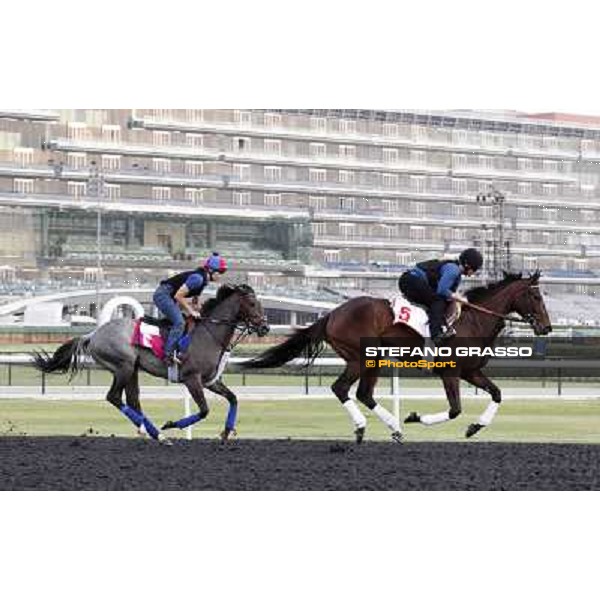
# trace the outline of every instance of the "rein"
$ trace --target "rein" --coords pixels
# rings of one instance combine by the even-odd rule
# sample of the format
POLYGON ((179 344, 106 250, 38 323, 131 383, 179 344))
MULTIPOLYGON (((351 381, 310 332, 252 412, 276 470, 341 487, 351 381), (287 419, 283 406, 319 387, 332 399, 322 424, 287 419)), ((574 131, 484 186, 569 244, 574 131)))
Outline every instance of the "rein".
POLYGON ((524 323, 526 324, 530 322, 530 320, 519 317, 512 317, 508 315, 504 315, 491 310, 481 306, 467 302, 468 303, 463 303, 463 305, 481 313, 490 316, 496 317, 506 321, 517 323, 524 323))

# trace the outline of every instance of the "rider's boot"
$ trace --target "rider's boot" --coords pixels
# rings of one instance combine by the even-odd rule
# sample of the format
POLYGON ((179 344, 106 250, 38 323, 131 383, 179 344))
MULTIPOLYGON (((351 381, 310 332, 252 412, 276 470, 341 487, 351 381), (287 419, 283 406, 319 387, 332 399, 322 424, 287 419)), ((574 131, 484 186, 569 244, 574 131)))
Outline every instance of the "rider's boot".
POLYGON ((177 351, 173 351, 170 355, 167 356, 166 361, 167 368, 169 381, 175 383, 179 382, 179 367, 181 362, 178 356, 177 351))

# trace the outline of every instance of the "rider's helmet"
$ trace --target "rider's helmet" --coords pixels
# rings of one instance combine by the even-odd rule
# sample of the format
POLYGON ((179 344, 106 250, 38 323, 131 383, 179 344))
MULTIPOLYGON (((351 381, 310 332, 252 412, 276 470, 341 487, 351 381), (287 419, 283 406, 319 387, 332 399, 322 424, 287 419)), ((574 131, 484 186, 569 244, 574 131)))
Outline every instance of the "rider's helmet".
POLYGON ((228 266, 226 261, 218 252, 214 252, 204 263, 204 267, 208 272, 212 273, 217 272, 223 274, 228 271, 228 266))
POLYGON ((473 248, 469 248, 461 253, 459 258, 459 262, 463 267, 472 269, 474 273, 478 271, 483 267, 484 259, 482 255, 477 249, 473 248))

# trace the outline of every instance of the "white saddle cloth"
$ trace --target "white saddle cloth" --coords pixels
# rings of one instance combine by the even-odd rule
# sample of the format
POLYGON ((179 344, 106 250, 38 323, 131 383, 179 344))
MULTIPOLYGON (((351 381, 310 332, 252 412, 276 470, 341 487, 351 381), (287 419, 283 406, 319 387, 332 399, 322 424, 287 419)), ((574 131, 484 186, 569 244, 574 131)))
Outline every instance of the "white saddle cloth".
POLYGON ((403 295, 399 294, 390 300, 391 305, 394 315, 394 325, 399 324, 404 324, 413 330, 424 338, 430 338, 429 318, 426 311, 422 308, 411 303, 403 295))

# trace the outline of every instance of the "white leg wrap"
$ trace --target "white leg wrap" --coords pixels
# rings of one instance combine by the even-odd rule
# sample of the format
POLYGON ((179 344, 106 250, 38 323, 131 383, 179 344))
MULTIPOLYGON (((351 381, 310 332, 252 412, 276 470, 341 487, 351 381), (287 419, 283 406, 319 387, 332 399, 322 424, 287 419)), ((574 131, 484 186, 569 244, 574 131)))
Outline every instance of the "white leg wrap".
POLYGON ((494 419, 501 405, 492 401, 489 405, 486 410, 481 416, 479 420, 479 424, 483 426, 490 426, 494 419))
POLYGON ((432 415, 426 415, 421 417, 421 422, 423 425, 430 426, 438 425, 450 421, 450 415, 448 411, 432 415))
POLYGON ((343 404, 343 406, 349 414, 354 424, 357 429, 365 428, 367 423, 365 416, 361 412, 354 400, 349 400, 343 404))
POLYGON ((373 409, 373 413, 393 432, 397 432, 401 430, 400 429, 398 422, 392 414, 380 405, 378 405, 373 409))

